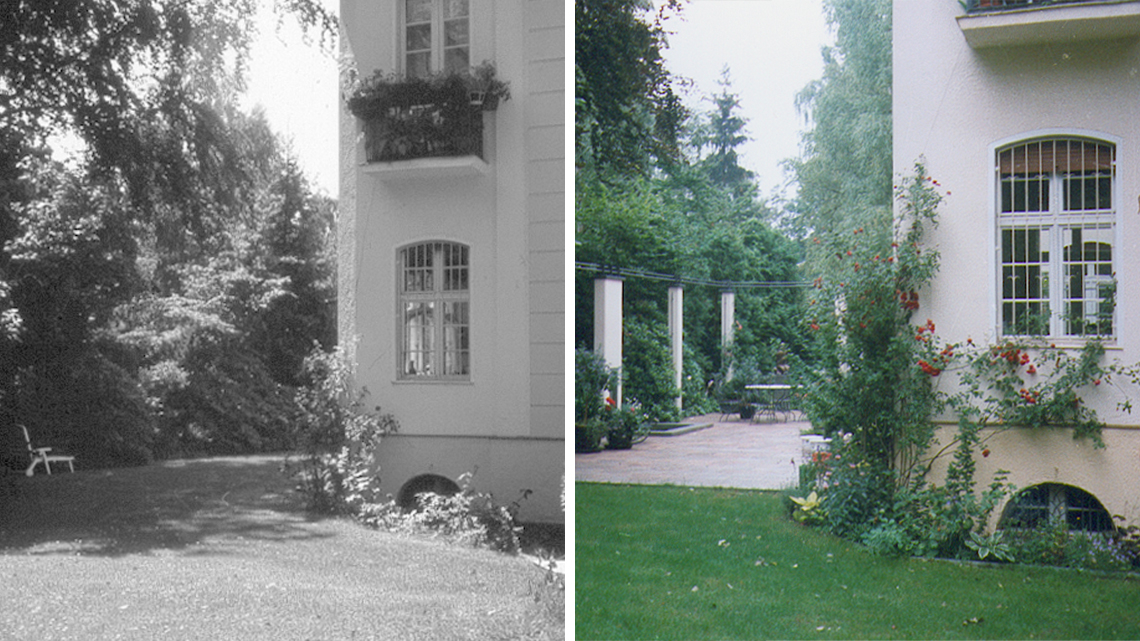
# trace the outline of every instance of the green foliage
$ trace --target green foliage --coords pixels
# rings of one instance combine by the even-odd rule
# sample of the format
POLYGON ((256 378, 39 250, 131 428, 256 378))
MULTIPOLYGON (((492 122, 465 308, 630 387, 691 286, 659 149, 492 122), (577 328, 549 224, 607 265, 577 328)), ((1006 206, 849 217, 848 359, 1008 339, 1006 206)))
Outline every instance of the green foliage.
POLYGON ((937 254, 923 244, 922 228, 936 224, 937 182, 926 176, 920 163, 915 176, 900 183, 900 218, 885 233, 881 220, 844 232, 815 235, 822 261, 833 267, 827 275, 817 277, 807 326, 821 338, 806 407, 815 426, 844 439, 832 449, 839 464, 826 476, 817 476, 810 487, 827 491, 827 528, 841 536, 862 541, 882 554, 960 557, 968 549, 985 558, 1007 559, 1016 551, 996 535, 982 535, 994 509, 1012 490, 1001 471, 981 493, 975 490, 976 455, 988 456, 983 440, 996 429, 1072 428, 1075 438, 1089 438, 1100 447, 1101 422, 1080 396, 1119 369, 1100 365, 1105 350, 1098 341, 1089 341, 1079 353, 1042 346, 1029 347, 1008 343, 987 347, 939 342, 933 320, 916 327, 909 319, 921 306, 920 293, 937 268, 937 254), (952 441, 933 451, 935 422, 946 411, 958 417, 958 430, 952 441), (927 476, 934 461, 952 451, 945 480, 940 486, 927 476), (938 381, 953 378, 953 394, 939 390, 938 381))
POLYGON ((641 0, 575 0, 575 119, 576 159, 579 167, 590 178, 600 177, 605 180, 647 176, 654 163, 670 164, 680 156, 677 142, 678 130, 684 111, 672 90, 670 77, 664 66, 662 51, 666 44, 663 22, 669 13, 681 11, 681 2, 672 0, 663 5, 655 17, 650 15, 651 5, 641 0))
POLYGON ((353 115, 363 119, 385 117, 394 109, 407 109, 415 106, 435 105, 447 110, 463 110, 472 108, 470 93, 477 91, 483 92, 486 98, 477 108, 488 109, 502 101, 510 100, 509 84, 497 79, 494 65, 486 61, 479 66, 463 72, 440 72, 424 77, 406 77, 402 74, 377 70, 371 76, 356 83, 350 89, 345 104, 353 115))
MULTIPOLYGON (((797 282, 802 251, 771 229, 772 211, 758 198, 751 174, 738 165, 737 148, 746 140, 745 123, 726 71, 718 94, 708 97, 713 109, 690 119, 678 106, 662 66, 663 20, 679 9, 679 3, 666 3, 654 19, 647 18, 648 5, 626 0, 576 1, 576 51, 577 119, 576 262, 672 275, 680 279, 724 281, 797 282)), ((737 293, 738 334, 733 352, 726 361, 720 342, 720 287, 694 286, 685 288, 685 353, 682 389, 685 412, 714 410, 709 381, 719 374, 722 379, 730 364, 747 362, 773 370, 781 361, 791 364, 806 354, 806 340, 795 324, 800 297, 798 291, 749 289, 737 293)), ((625 356, 625 395, 640 402, 655 420, 668 420, 676 413, 674 383, 665 334, 668 281, 631 277, 624 280, 625 356)), ((594 329, 593 280, 599 273, 582 269, 575 278, 575 343, 591 345, 594 329)))
POLYGON ((75 455, 85 468, 141 465, 151 461, 155 426, 144 397, 129 372, 114 362, 95 345, 78 346, 68 355, 19 369, 4 401, 11 423, 24 423, 38 441, 50 443, 60 451, 75 455))
POLYGON ((607 366, 602 356, 583 347, 575 349, 575 421, 584 422, 601 416, 606 408, 605 393, 615 388, 617 373, 607 366))
POLYGON ((890 206, 892 189, 892 72, 891 25, 892 9, 890 0, 827 0, 823 7, 835 34, 835 45, 823 49, 824 67, 822 78, 806 86, 796 98, 797 106, 811 121, 813 128, 802 136, 803 156, 788 162, 800 187, 794 207, 799 216, 794 222, 795 233, 805 235, 839 226, 846 228, 851 222, 850 211, 890 206))
POLYGON ((629 403, 640 405, 653 422, 663 422, 677 419, 675 400, 680 391, 675 386, 671 354, 669 348, 667 330, 662 324, 647 322, 636 316, 625 319, 624 328, 623 398, 629 403))
POLYGON ((297 473, 300 479, 300 489, 308 499, 310 509, 320 512, 363 514, 375 506, 384 504, 379 492, 377 451, 383 437, 398 430, 399 425, 394 416, 366 406, 367 391, 353 389, 350 366, 341 351, 325 352, 317 347, 304 362, 306 384, 297 390, 296 403, 299 411, 291 440, 302 454, 297 473))
POLYGON ((996 559, 1008 562, 1015 560, 1010 544, 1004 541, 1004 532, 999 530, 989 535, 983 535, 973 531, 970 532, 970 538, 965 541, 966 547, 976 551, 979 559, 984 560, 992 556, 996 559))
POLYGON ((630 449, 634 443, 643 441, 648 435, 649 425, 649 416, 637 405, 626 405, 620 408, 613 408, 607 412, 607 449, 630 449))
POLYGON ((1138 629, 1140 599, 1135 576, 1066 572, 1016 565, 994 567, 874 556, 863 546, 802 526, 789 518, 779 494, 726 489, 581 483, 576 488, 575 639, 754 639, 758 638, 935 639, 951 637, 1021 639, 1039 636, 1058 638, 1128 638, 1138 629), (977 617, 985 623, 962 625, 977 617), (1058 606, 1057 595, 1064 595, 1064 606, 1058 606))
POLYGON ((1138 558, 1135 553, 1135 536, 1125 532, 1103 532, 1097 533, 1070 531, 1062 523, 1046 522, 1032 530, 1010 529, 999 531, 1004 534, 1011 554, 1018 562, 1063 567, 1112 571, 1131 570, 1138 566, 1138 558))
POLYGON ((472 485, 473 474, 465 473, 459 477, 461 492, 448 496, 432 493, 423 493, 417 497, 417 508, 409 512, 384 511, 383 515, 373 520, 372 525, 382 525, 393 531, 411 534, 440 537, 452 542, 487 548, 510 554, 517 554, 520 550, 519 534, 522 529, 515 521, 518 505, 505 506, 497 504, 489 494, 476 492, 472 485))
POLYGON ((161 431, 176 451, 163 454, 185 453, 232 454, 267 451, 280 451, 291 446, 290 431, 296 410, 290 390, 276 383, 260 357, 234 336, 204 332, 195 337, 181 366, 185 368, 185 384, 165 390, 166 394, 157 399, 163 409, 161 431))
MULTIPOLYGON (((101 361, 75 355, 103 354, 116 366, 103 394, 130 415, 117 426, 91 430, 79 452, 113 452, 84 458, 90 464, 120 464, 194 453, 241 453, 285 448, 294 411, 292 386, 298 384, 302 357, 314 340, 332 343, 334 297, 329 239, 332 224, 332 205, 312 195, 295 164, 283 156, 263 117, 232 114, 227 124, 244 135, 235 137, 243 181, 255 194, 239 203, 215 199, 205 186, 150 215, 131 198, 124 183, 30 156, 11 177, 10 193, 21 195, 6 203, 4 212, 16 217, 0 259, 0 295, 12 306, 3 312, 11 332, 0 341, 0 396, 15 421, 35 423, 34 406, 19 405, 29 381, 83 379, 102 371, 101 361), (210 204, 200 239, 175 222, 173 209, 210 204), (80 364, 94 369, 90 372, 73 371, 80 364)), ((94 415, 82 429, 116 424, 94 415)))
POLYGON ((933 433, 930 417, 940 409, 940 402, 930 384, 930 377, 915 368, 923 343, 916 340, 910 317, 919 306, 918 293, 937 270, 937 253, 923 244, 923 233, 935 223, 937 200, 934 184, 920 164, 899 190, 904 212, 898 223, 891 219, 889 211, 875 212, 852 226, 826 230, 812 237, 827 271, 816 277, 809 302, 805 325, 817 338, 816 369, 807 377, 812 391, 806 397, 805 408, 812 423, 829 435, 851 434, 851 452, 880 471, 900 470, 905 483, 918 453, 924 451, 933 433))

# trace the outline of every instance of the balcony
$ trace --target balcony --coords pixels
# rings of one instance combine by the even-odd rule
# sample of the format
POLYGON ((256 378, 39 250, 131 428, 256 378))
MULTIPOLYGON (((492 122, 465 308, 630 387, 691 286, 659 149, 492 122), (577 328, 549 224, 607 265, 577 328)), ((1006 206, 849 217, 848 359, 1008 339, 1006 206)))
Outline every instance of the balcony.
POLYGON ((967 15, 958 17, 958 23, 969 45, 976 50, 991 47, 1124 39, 1140 37, 1140 1, 1131 0, 967 0, 967 15))
POLYGON ((452 172, 484 167, 484 114, 497 108, 500 101, 509 99, 508 84, 496 79, 494 67, 488 62, 468 71, 421 77, 407 77, 379 72, 356 86, 347 100, 347 108, 360 120, 364 141, 364 152, 367 170, 383 173, 421 173, 435 167, 452 172))
POLYGON ((451 103, 410 105, 405 107, 392 107, 382 113, 361 117, 365 149, 365 158, 367 163, 407 161, 416 159, 467 156, 483 157, 483 108, 470 106, 464 102, 460 104, 451 103))

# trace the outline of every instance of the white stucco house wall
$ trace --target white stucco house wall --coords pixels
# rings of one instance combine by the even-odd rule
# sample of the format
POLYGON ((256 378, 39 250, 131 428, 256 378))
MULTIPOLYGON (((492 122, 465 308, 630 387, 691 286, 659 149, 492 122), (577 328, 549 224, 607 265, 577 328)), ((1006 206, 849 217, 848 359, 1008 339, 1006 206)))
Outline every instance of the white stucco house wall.
POLYGON ((340 124, 341 157, 338 234, 340 339, 355 366, 356 383, 368 389, 372 400, 398 419, 401 431, 383 440, 379 464, 382 489, 405 503, 416 490, 443 488, 472 472, 475 490, 492 493, 497 503, 520 502, 520 521, 564 522, 560 501, 565 459, 565 186, 565 3, 561 0, 341 0, 342 45, 364 78, 377 71, 416 75, 492 62, 500 79, 509 83, 510 99, 475 116, 483 121, 480 144, 438 157, 368 159, 361 121, 343 109, 340 124))
MULTIPOLYGON (((915 161, 923 157, 929 172, 948 191, 932 241, 941 252, 941 271, 923 297, 922 318, 932 318, 944 340, 995 344, 1009 340, 1077 349, 1093 336, 1100 335, 1107 346, 1107 360, 1128 364, 1140 361, 1140 158, 1140 1, 1100 1, 1045 4, 1026 0, 970 0, 968 12, 955 0, 895 0, 893 7, 893 51, 894 169, 897 175, 911 174, 915 161)), ((1140 524, 1140 414, 1128 414, 1117 407, 1125 396, 1140 400, 1140 391, 1121 381, 1080 391, 1107 423, 1104 449, 1094 449, 1091 442, 1073 440, 1071 431, 1012 429, 990 437, 988 457, 978 457, 978 482, 984 486, 998 469, 1005 469, 1031 509, 1069 512, 1070 524, 1096 522, 1090 495, 1109 513, 1140 524)))

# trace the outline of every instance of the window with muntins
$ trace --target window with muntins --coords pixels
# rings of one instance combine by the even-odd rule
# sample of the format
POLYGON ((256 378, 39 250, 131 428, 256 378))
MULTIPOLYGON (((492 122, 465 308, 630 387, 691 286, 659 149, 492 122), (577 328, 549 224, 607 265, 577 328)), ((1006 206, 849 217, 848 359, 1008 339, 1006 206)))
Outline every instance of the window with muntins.
POLYGON ((405 74, 409 77, 424 77, 437 72, 457 72, 467 70, 470 66, 470 0, 405 0, 404 50, 405 60, 405 74))
POLYGON ((1035 529, 1051 525, 1062 526, 1071 531, 1099 532, 1115 530, 1113 520, 1101 503, 1091 494, 1077 487, 1054 483, 1043 483, 1025 489, 1017 493, 1007 505, 1000 520, 999 527, 1009 529, 1035 529))
POLYGON ((1001 148, 996 152, 997 208, 1000 281, 1000 331, 1007 336, 1073 337, 1114 336, 1116 297, 1115 262, 1115 146, 1106 142, 1077 138, 1054 138, 1019 143, 1001 148))
POLYGON ((399 378, 407 380, 468 380, 470 376, 470 302, 469 247, 459 243, 432 241, 405 247, 399 251, 399 291, 401 359, 399 378))

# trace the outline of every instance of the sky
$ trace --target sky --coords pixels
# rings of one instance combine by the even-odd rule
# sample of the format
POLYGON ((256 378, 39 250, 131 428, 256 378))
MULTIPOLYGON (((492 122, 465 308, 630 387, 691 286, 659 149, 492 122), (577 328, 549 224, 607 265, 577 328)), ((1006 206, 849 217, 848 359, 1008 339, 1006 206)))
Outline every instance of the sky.
POLYGON ((786 178, 779 162, 799 155, 799 134, 805 129, 805 121, 796 111, 793 98, 804 86, 822 76, 821 47, 834 42, 822 12, 821 0, 690 0, 683 8, 682 19, 673 18, 665 23, 671 33, 664 56, 670 73, 694 80, 695 92, 683 98, 687 107, 706 112, 712 105, 701 98, 719 92, 718 80, 724 67, 728 65, 733 92, 739 96, 741 115, 750 121, 746 130, 752 140, 741 148, 741 166, 756 172, 762 195, 783 194, 790 198, 795 193, 785 193, 783 186, 786 178))
MULTIPOLYGON (((271 7, 273 3, 265 2, 259 14, 260 34, 251 51, 246 106, 262 105, 272 128, 291 143, 292 150, 316 188, 335 198, 338 184, 338 108, 339 98, 337 62, 333 54, 322 53, 316 43, 308 44, 292 18, 286 16, 279 29, 271 7)), ((325 0, 324 5, 335 10, 337 0, 325 0)))

